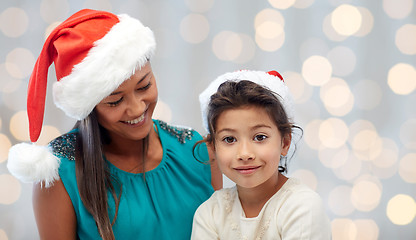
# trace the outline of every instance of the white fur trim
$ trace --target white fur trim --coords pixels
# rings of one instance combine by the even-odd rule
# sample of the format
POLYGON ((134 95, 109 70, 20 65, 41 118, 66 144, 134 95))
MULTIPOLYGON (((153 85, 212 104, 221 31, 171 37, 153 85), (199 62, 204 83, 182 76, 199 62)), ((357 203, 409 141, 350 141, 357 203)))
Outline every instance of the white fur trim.
POLYGON ((65 112, 69 116, 79 120, 85 118, 94 108, 100 101, 112 93, 122 83, 133 75, 135 71, 145 65, 148 60, 153 56, 156 45, 153 33, 148 27, 143 26, 140 21, 124 14, 118 16, 120 22, 114 25, 108 33, 102 38, 96 41, 86 57, 79 64, 75 65, 70 75, 64 77, 54 84, 53 89, 53 95, 55 104, 65 112))
POLYGON ((47 188, 52 185, 54 181, 59 179, 59 175, 58 171, 60 163, 60 159, 53 155, 49 149, 45 146, 38 146, 34 144, 25 143, 21 143, 15 145, 11 147, 9 151, 7 167, 10 173, 17 178, 23 182, 33 182, 37 183, 39 182, 47 188))
POLYGON ((215 93, 220 85, 224 82, 228 80, 235 81, 237 82, 241 80, 249 80, 256 83, 268 88, 279 95, 278 97, 281 101, 290 121, 294 121, 294 105, 292 96, 288 88, 284 82, 277 77, 262 71, 256 71, 243 70, 239 71, 226 73, 220 76, 212 82, 210 84, 199 96, 199 98, 202 116, 203 126, 208 133, 207 113, 209 101, 211 96, 215 93))

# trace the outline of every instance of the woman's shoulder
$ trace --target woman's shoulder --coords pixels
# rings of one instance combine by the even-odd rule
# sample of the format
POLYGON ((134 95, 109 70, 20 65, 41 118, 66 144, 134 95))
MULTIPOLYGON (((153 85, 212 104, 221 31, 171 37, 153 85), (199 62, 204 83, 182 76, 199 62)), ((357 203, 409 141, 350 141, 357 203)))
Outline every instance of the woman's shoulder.
POLYGON ((174 139, 178 142, 182 144, 183 144, 190 141, 196 141, 201 139, 201 136, 197 131, 190 127, 180 125, 176 125, 170 124, 161 120, 154 120, 154 122, 158 128, 158 130, 163 132, 167 134, 164 135, 174 139))
POLYGON ((51 150, 52 154, 61 159, 74 160, 75 160, 75 152, 76 146, 77 130, 75 129, 58 137, 54 139, 48 144, 48 148, 51 150))

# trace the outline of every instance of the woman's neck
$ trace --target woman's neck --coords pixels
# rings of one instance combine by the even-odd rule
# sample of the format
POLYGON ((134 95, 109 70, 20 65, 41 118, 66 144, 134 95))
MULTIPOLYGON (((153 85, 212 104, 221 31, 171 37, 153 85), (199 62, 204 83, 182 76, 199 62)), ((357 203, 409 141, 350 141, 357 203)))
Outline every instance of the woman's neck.
POLYGON ((162 160, 163 152, 160 140, 156 131, 152 128, 149 133, 147 143, 144 143, 145 139, 137 140, 128 140, 118 141, 115 139, 109 144, 104 147, 104 152, 108 161, 109 161, 118 168, 124 171, 135 173, 140 173, 151 170, 157 167, 162 160), (142 151, 146 151, 144 155, 142 151), (143 162, 143 155, 145 158, 143 162), (147 149, 143 148, 147 147, 147 149))
POLYGON ((256 187, 252 188, 244 188, 237 185, 237 188, 240 202, 247 218, 257 217, 261 210, 265 204, 276 192, 280 190, 288 178, 280 173, 278 173, 270 179, 264 183, 256 187))

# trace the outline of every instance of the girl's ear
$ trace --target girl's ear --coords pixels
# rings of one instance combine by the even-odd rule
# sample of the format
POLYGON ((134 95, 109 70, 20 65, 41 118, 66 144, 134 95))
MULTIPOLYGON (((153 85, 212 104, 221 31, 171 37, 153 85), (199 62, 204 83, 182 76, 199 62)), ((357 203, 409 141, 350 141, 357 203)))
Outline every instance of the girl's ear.
POLYGON ((292 136, 291 134, 286 134, 282 139, 282 146, 281 155, 286 156, 289 150, 291 142, 292 136))

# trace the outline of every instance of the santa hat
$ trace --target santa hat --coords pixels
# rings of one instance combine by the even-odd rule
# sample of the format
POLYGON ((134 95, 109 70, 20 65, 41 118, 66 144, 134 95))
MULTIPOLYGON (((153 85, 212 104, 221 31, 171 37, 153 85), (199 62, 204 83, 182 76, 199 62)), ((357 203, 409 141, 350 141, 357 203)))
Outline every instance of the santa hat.
MULTIPOLYGON (((29 81, 27 101, 27 110, 29 122, 30 141, 36 142, 41 132, 44 114, 48 69, 54 62, 57 80, 53 85, 53 102, 70 117, 80 120, 88 116, 97 104, 116 89, 139 69, 146 64, 153 55, 156 45, 153 33, 149 28, 144 26, 140 21, 124 14, 116 15, 108 12, 84 9, 71 16, 54 29, 48 37, 38 58, 29 81)), ((29 144, 25 144, 17 147, 12 147, 9 153, 8 166, 10 172, 17 177, 25 181, 43 181, 48 178, 50 182, 59 177, 57 173, 59 166, 55 157, 51 156, 43 156, 38 159, 24 160, 29 156, 33 156, 32 152, 39 150, 44 154, 48 153, 29 144), (34 171, 44 167, 48 168, 41 171, 34 171)))
POLYGON ((294 120, 294 114, 293 99, 287 86, 284 82, 283 77, 276 71, 271 71, 267 72, 261 71, 241 70, 238 71, 226 73, 220 76, 213 81, 199 96, 200 105, 202 114, 203 125, 205 130, 209 132, 207 120, 208 108, 211 96, 216 93, 219 86, 226 81, 233 81, 238 82, 242 80, 248 80, 258 84, 269 89, 277 94, 278 99, 280 100, 289 119, 292 123, 294 120))

